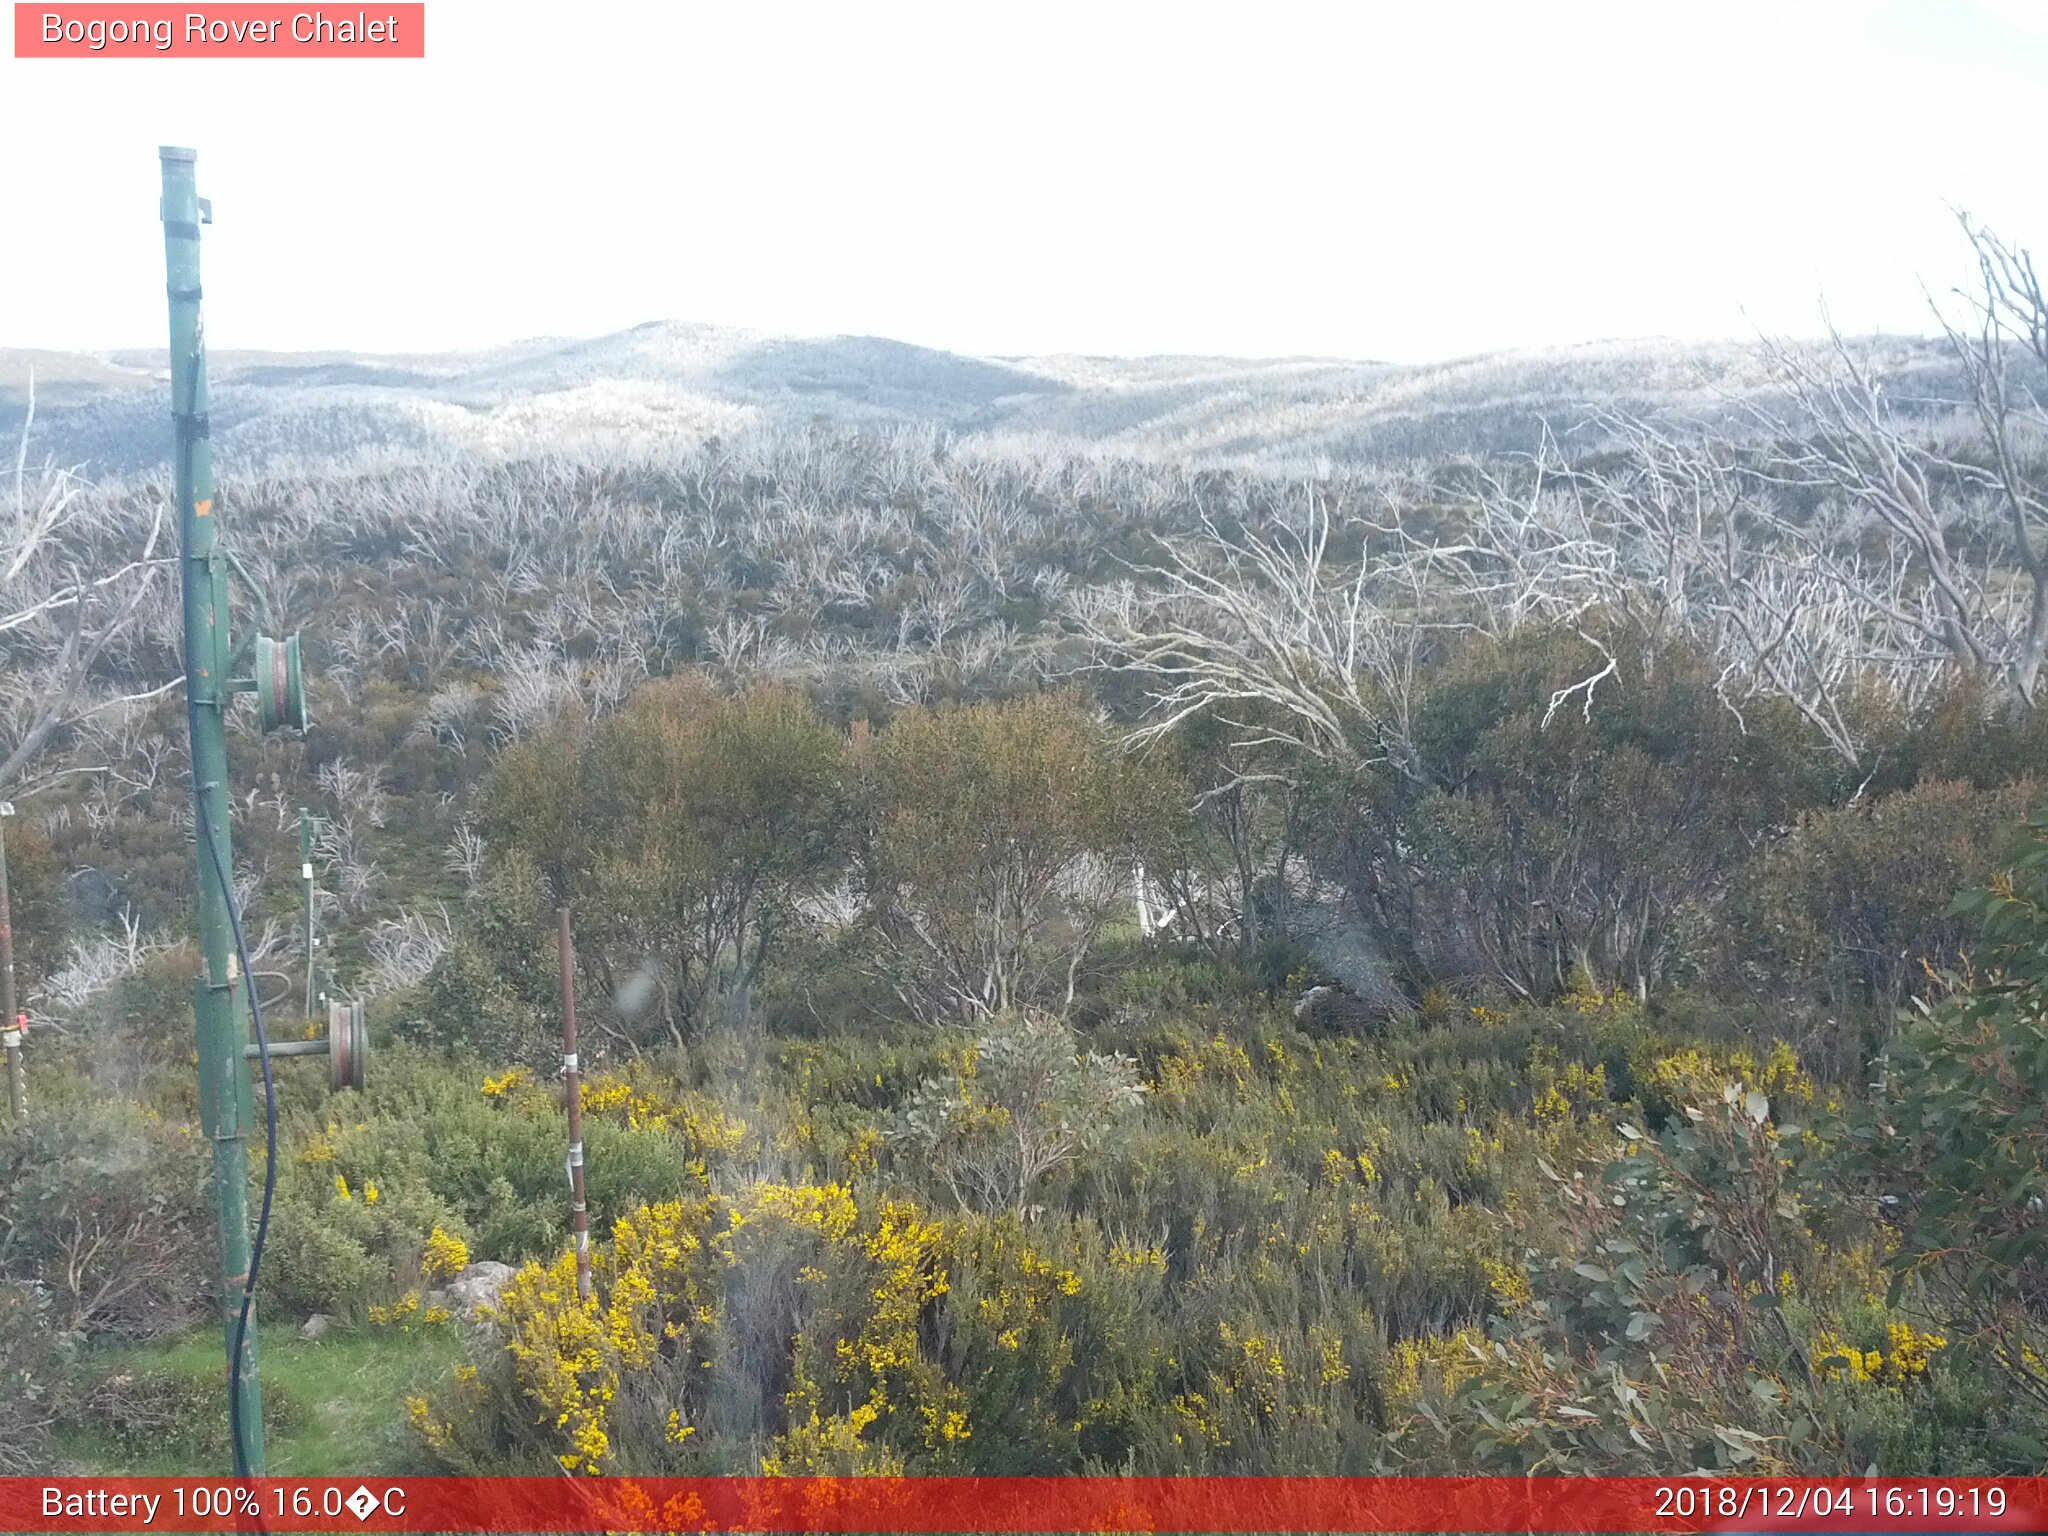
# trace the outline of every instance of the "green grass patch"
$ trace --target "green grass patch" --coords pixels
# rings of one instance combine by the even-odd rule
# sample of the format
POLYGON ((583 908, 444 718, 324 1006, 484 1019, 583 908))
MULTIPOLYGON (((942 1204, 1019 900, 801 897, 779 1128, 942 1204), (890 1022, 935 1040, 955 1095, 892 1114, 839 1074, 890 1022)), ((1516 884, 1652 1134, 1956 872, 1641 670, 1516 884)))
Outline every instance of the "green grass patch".
MULTIPOLYGON (((406 1422, 405 1399, 447 1378, 463 1347, 460 1330, 453 1325, 408 1333, 339 1329, 314 1342, 300 1338, 295 1327, 283 1325, 258 1329, 265 1404, 267 1473, 309 1477, 416 1472, 423 1466, 406 1422)), ((97 1412, 59 1439, 59 1454, 78 1472, 101 1475, 171 1475, 226 1468, 229 1457, 222 1335, 209 1327, 145 1346, 102 1348, 88 1359, 88 1381, 106 1384, 97 1395, 112 1412, 97 1412)))

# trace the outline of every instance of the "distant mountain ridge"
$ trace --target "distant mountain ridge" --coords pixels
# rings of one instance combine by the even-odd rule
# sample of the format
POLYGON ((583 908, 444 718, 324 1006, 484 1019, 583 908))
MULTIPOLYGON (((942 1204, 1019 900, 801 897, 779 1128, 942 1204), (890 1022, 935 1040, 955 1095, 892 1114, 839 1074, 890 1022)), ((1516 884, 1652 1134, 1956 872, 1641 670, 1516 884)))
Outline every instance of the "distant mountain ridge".
MULTIPOLYGON (((331 466, 463 453, 510 455, 821 425, 837 428, 925 427, 998 446, 1108 452, 1210 465, 1297 469, 1368 459, 1528 450, 1544 426, 1568 428, 1591 407, 1715 409, 1767 386, 1752 350, 1734 343, 1610 342, 1416 365, 1320 358, 1112 357, 977 358, 870 336, 795 338, 685 322, 655 322, 597 338, 527 340, 475 351, 423 354, 213 352, 213 441, 221 471, 331 466)), ((106 477, 149 471, 167 458, 167 375, 162 352, 70 353, 0 349, 0 434, 18 435, 31 370, 37 381, 38 423, 31 451, 106 477)), ((1917 375, 1946 373, 1946 352, 1929 340, 1882 341, 1888 370, 1917 375)))

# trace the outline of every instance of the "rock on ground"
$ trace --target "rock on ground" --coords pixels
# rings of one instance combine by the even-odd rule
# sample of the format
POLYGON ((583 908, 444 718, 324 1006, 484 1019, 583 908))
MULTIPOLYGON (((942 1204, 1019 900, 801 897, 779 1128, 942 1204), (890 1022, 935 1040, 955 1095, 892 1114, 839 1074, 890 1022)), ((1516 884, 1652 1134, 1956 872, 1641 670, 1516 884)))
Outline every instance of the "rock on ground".
POLYGON ((473 1320, 479 1308, 495 1305, 500 1292, 516 1271, 510 1266, 499 1261, 483 1260, 471 1264, 447 1284, 446 1289, 453 1306, 473 1320))

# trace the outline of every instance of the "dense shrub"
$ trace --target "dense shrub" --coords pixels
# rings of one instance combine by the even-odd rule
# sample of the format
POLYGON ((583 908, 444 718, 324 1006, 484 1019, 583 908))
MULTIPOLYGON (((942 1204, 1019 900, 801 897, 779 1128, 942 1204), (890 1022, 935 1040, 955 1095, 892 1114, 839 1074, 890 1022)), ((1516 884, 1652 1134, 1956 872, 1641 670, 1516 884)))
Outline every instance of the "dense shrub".
POLYGON ((209 1290, 211 1203, 206 1146, 189 1126, 168 1124, 154 1111, 120 1100, 70 1105, 60 1114, 45 1113, 0 1134, 0 1277, 34 1287, 48 1299, 51 1326, 61 1332, 143 1338, 185 1325, 196 1317, 209 1290))
POLYGON ((1953 1473, 2018 1472, 2034 1463, 2027 1416, 1929 1311, 1927 1292, 1882 1297, 1881 1256, 1868 1239, 1871 1204, 1842 1182, 1843 1166, 1827 1139, 1799 1123, 1813 1107, 1723 1074, 1657 1134, 1628 1125, 1606 1170, 1544 1166, 1554 1193, 1523 1220, 1526 1283, 1504 1296, 1485 1338, 1432 1362, 1392 1440, 1388 1465, 1411 1473, 1462 1470, 1662 1476, 1674 1467, 1724 1472, 1840 1475, 1911 1468, 1953 1473))
MULTIPOLYGON (((146 1360, 103 1375, 84 1395, 81 1412, 96 1430, 116 1436, 131 1454, 195 1464, 224 1460, 230 1455, 226 1381, 221 1370, 184 1368, 146 1360)), ((276 1383, 266 1382, 262 1408, 265 1435, 272 1437, 298 1429, 307 1417, 298 1399, 276 1383)))
POLYGON ((1875 1100, 1858 1130, 1867 1154, 1861 1163, 1884 1191, 1883 1213, 1900 1238, 1895 1291, 1914 1278, 1928 1285, 1963 1324, 1975 1347, 1989 1353, 2011 1389, 2048 1408, 2048 1222, 2042 1211, 2048 1191, 2048 1135, 2041 1112, 2041 1085, 2048 1080, 2048 811, 2032 816, 2010 866, 1956 905, 1956 913, 1981 922, 1985 947, 1973 985, 1921 1013, 1887 1052, 1875 1100))
MULTIPOLYGON (((563 1165, 569 1137, 560 1098, 521 1067, 489 1073, 472 1064, 451 1065, 402 1049, 381 1055, 367 1094, 343 1093, 286 1123, 267 1273, 279 1299, 292 1309, 359 1314, 418 1286, 425 1252, 436 1229, 465 1241, 475 1257, 517 1262, 562 1240, 569 1216, 563 1165)), ((653 1196, 702 1189, 706 1155, 732 1149, 741 1133, 700 1099, 636 1097, 623 1080, 596 1077, 585 1083, 586 1188, 594 1220, 601 1223, 653 1196)))
POLYGON ((496 1064, 538 1066, 560 1059, 559 972, 541 879, 530 858, 516 851, 499 857, 465 902, 462 928, 416 994, 405 1001, 394 1028, 400 1039, 424 1046, 468 1054, 496 1064))
POLYGON ((1624 1125, 1625 1153, 1598 1181, 1551 1172, 1557 1190, 1543 1216, 1563 1223, 1564 1249, 1554 1248, 1558 1232, 1524 1226, 1532 1247, 1528 1292, 1510 1299, 1449 1404, 1425 1415, 1409 1430, 1425 1461, 1520 1471, 1617 1472, 1630 1469, 1808 1465, 1802 1445, 1828 1465, 1833 1454, 1814 1412, 1801 1340, 1788 1328, 1781 1292, 1794 1274, 1811 1274, 1811 1240, 1800 1222, 1765 1095, 1730 1082, 1719 1096, 1685 1112, 1656 1137, 1624 1125))
POLYGON ((1995 788, 2032 773, 2048 758, 2048 714, 2037 708, 2016 715, 2009 700, 1984 679, 1964 673, 1954 678, 1918 712, 1859 698, 1858 706, 1875 717, 1870 720, 1871 750, 1870 793, 1883 796, 1927 782, 1962 781, 1981 789, 1995 788))
POLYGON ((19 997, 31 996, 42 981, 61 964, 63 944, 72 922, 64 861, 46 832, 33 822, 10 817, 5 828, 5 858, 10 900, 13 951, 19 997))
POLYGON ((1956 969, 1976 932, 1976 923, 1947 909, 1954 894, 1988 879, 2013 830, 2042 795, 2033 780, 2025 778, 1986 790, 1958 781, 1931 782, 1837 810, 1808 812, 1788 836, 1760 858, 1746 892, 1740 942, 1751 955, 1778 961, 1792 985, 1812 989, 1829 1002, 1860 1004, 1884 1013, 1930 982, 1934 973, 1956 969))
MULTIPOLYGON (((1167 1471, 1369 1470, 1406 1359, 1481 1321, 1511 1274, 1496 1210, 1525 1190, 1533 1151, 1580 1156, 1606 1102, 1599 1074, 1573 1056, 1563 1031, 1528 1067, 1491 1065, 1431 1082, 1429 1064, 1455 1055, 1449 1036, 1530 1055, 1535 1034, 1517 1023, 1464 1019, 1437 1041, 1307 1040, 1232 987, 1226 1013, 1204 1003, 1191 1023, 1130 1020, 1086 1044, 1048 1025, 1048 1049, 1020 1053, 1029 1081, 1053 1088, 1091 1052, 1110 1063, 1117 1048, 1142 1061, 1149 1110, 1118 1147, 1081 1147, 1034 1217, 932 1212, 930 1152, 882 1139, 940 1085, 995 1114, 1064 1100, 1006 1091, 1002 1061, 962 1056, 935 1074, 931 1056, 846 1037, 787 1046, 776 1069, 796 1086, 772 1146, 795 1167, 787 1181, 759 1181, 755 1150, 707 1159, 701 1192, 630 1214, 599 1241, 597 1297, 576 1303, 571 1259, 537 1262, 513 1294, 500 1342, 415 1414, 428 1443, 455 1466, 536 1468, 563 1457, 582 1470, 719 1469, 850 1470, 1073 1471, 1102 1466, 1167 1471)), ((649 1066, 640 1085, 604 1084, 589 1103, 651 1123, 673 1113, 649 1066)))
POLYGON ((1701 959, 1689 943, 1752 851, 1823 786, 1801 754, 1802 732, 1789 707, 1760 704, 1740 720, 1716 698, 1713 668, 1683 649, 1615 651, 1612 672, 1586 698, 1563 691, 1603 671, 1607 659, 1572 633, 1527 633, 1507 643, 1478 642, 1424 681, 1411 725, 1418 769, 1326 785, 1335 837, 1324 840, 1321 856, 1417 987, 1432 979, 1501 984, 1524 996, 1554 996, 1582 973, 1637 989, 1683 976, 1701 959))
POLYGON ((1079 1050, 1073 1032, 1052 1018, 1013 1013, 996 1016, 966 1047, 958 1064, 943 1077, 927 1081, 913 1094, 889 1132, 944 1184, 962 1208, 1026 1216, 1041 1182, 1077 1160, 1103 1152, 1126 1133, 1144 1100, 1131 1058, 1079 1050))
POLYGON ((49 1091, 101 1100, 123 1098, 149 1104, 167 1115, 196 1113, 197 1091, 191 1068, 195 1040, 191 985, 198 966, 197 950, 186 943, 139 951, 131 957, 111 940, 86 967, 98 983, 85 999, 57 1010, 44 1029, 31 1032, 29 1059, 48 1086, 35 1093, 39 1100, 49 1091))
POLYGON ((8 1433, 0 1438, 0 1476, 18 1476, 46 1470, 49 1466, 51 1430, 75 1415, 77 1394, 72 1368, 78 1338, 56 1326, 48 1290, 34 1282, 0 1278, 0 1389, 9 1405, 8 1433))

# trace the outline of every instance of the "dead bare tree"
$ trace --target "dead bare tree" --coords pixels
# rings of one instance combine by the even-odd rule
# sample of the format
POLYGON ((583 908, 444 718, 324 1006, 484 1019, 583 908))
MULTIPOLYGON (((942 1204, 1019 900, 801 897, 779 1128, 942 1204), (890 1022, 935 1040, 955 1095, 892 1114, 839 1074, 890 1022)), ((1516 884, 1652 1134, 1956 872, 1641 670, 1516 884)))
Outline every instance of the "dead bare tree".
POLYGON ((369 964, 365 986, 371 996, 406 990, 423 982, 447 951, 452 941, 452 921, 445 907, 437 904, 434 914, 402 907, 396 917, 378 923, 365 938, 369 964))
POLYGON ((1425 634, 1437 622, 1425 616, 1422 564, 1406 557, 1377 562, 1367 550, 1354 565, 1331 557, 1332 512, 1324 492, 1308 486, 1294 515, 1269 534, 1249 528, 1232 540, 1204 515, 1201 539, 1161 538, 1162 561, 1133 568, 1131 581, 1070 602, 1069 614, 1108 663, 1147 678, 1152 717, 1136 735, 1139 743, 1158 738, 1196 714, 1211 713, 1238 733, 1239 748, 1279 745, 1349 767, 1381 761, 1410 776, 1422 771, 1407 736, 1408 711, 1425 634))
POLYGON ((0 517, 0 674, 0 789, 17 788, 54 735, 79 720, 123 702, 149 698, 178 686, 179 678, 154 688, 126 691, 109 687, 95 673, 110 643, 132 622, 160 564, 155 552, 163 520, 163 502, 156 501, 136 553, 116 504, 88 497, 75 474, 48 462, 33 471, 28 458, 36 410, 33 379, 13 467, 11 504, 0 517))
POLYGON ((2008 686, 2016 707, 2031 708, 2038 698, 2044 657, 2048 657, 2048 472, 2048 408, 2043 391, 2048 382, 2048 305, 2030 250, 2013 246, 1960 212, 1958 218, 1976 256, 1980 283, 1976 292, 1962 295, 1969 307, 1968 323, 1943 318, 1944 327, 1967 379, 1988 462, 1977 475, 2003 515, 2011 560, 2017 568, 2012 653, 2007 663, 2008 686))
POLYGON ((486 691, 480 684, 465 679, 443 685, 430 695, 413 729, 414 734, 452 746, 458 755, 467 756, 470 742, 479 734, 479 728, 486 715, 489 701, 486 691))
MULTIPOLYGON (((1844 761, 1856 766, 1865 754, 1850 701, 1860 689, 1916 698, 1931 665, 1924 622, 1898 545, 1869 546, 1866 520, 1847 508, 1824 506, 1803 519, 1787 514, 1767 462, 1745 462, 1738 446, 1700 431, 1618 414, 1602 414, 1592 422, 1618 462, 1611 467, 1558 464, 1552 479, 1564 489, 1569 527, 1558 531, 1550 574, 1556 595, 1599 606, 1649 648, 1681 637, 1721 665, 1716 692, 1739 720, 1748 699, 1773 695, 1790 700, 1844 761)), ((1478 523, 1483 544, 1500 543, 1483 509, 1478 523)))
POLYGON ((1830 320, 1825 341, 1815 348, 1772 342, 1765 348, 1790 402, 1790 414, 1755 401, 1747 409, 1767 436, 1773 481, 1820 497, 1822 517, 1836 520, 1836 538, 1810 545, 1829 561, 1872 627, 1885 633, 1892 660, 1944 666, 2002 689, 2015 714, 2031 708, 2048 635, 2048 556, 2039 543, 2048 530, 2034 484, 2035 455, 2021 450, 2024 429, 2005 383, 2006 347, 1995 328, 1971 338, 1953 333, 1977 397, 1986 441, 1951 451, 1899 408, 1877 367, 1847 342, 1830 320), (1838 564, 1845 554, 1872 541, 1887 552, 1852 575, 1838 564))
POLYGON ((444 857, 444 866, 462 877, 466 891, 473 893, 480 887, 486 865, 486 847, 484 839, 466 820, 457 824, 444 857))

